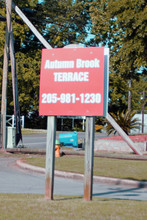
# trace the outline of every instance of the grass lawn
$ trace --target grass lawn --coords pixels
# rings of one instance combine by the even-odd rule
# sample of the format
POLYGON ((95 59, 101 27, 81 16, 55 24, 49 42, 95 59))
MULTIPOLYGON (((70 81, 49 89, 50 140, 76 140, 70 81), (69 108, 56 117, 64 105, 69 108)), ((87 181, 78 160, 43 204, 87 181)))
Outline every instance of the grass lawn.
POLYGON ((55 196, 53 201, 49 201, 45 200, 43 195, 19 194, 0 194, 0 219, 3 220, 62 220, 66 219, 75 220, 117 220, 121 219, 122 220, 147 220, 147 202, 143 201, 136 201, 109 199, 105 199, 94 197, 92 201, 86 202, 80 197, 55 196))
MULTIPOLYGON (((129 179, 147 181, 147 161, 143 161, 129 160, 120 159, 102 158, 94 157, 94 175, 122 178, 129 179)), ((58 170, 75 172, 84 173, 84 157, 82 156, 62 156, 64 157, 55 158, 55 169, 58 170)), ((30 164, 42 167, 45 167, 45 156, 31 156, 27 157, 26 158, 26 162, 30 164)))

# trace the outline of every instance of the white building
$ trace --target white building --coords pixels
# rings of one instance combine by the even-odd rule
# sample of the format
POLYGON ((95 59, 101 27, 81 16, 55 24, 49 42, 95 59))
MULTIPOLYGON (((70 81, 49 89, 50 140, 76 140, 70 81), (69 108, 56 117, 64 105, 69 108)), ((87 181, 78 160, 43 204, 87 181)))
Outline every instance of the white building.
MULTIPOLYGON (((133 129, 131 130, 131 134, 140 133, 142 133, 142 114, 135 114, 134 118, 137 118, 140 122, 140 124, 139 129, 133 129)), ((144 114, 144 133, 146 133, 147 135, 147 114, 144 114)))

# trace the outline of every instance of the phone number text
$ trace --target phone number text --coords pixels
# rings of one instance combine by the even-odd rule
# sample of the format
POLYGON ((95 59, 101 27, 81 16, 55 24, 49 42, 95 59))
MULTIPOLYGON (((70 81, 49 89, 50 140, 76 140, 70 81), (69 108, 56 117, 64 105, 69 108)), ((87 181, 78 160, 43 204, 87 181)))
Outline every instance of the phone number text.
POLYGON ((56 93, 43 93, 42 96, 41 102, 44 103, 58 103, 56 102, 65 103, 74 103, 78 102, 83 103, 101 103, 101 94, 99 93, 82 93, 77 97, 75 93, 69 94, 71 93, 63 93, 58 96, 58 94, 56 93))

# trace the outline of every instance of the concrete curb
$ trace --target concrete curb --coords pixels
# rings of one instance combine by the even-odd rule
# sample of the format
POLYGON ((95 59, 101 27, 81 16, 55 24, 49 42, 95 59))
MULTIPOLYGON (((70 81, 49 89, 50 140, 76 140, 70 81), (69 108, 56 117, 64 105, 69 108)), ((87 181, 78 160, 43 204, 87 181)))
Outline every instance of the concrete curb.
MULTIPOLYGON (((124 179, 113 178, 107 177, 97 176, 93 176, 93 182, 96 183, 104 183, 118 185, 128 186, 138 188, 147 188, 147 182, 145 181, 139 181, 124 179)), ((74 179, 80 180, 84 180, 84 176, 83 174, 68 172, 55 170, 55 176, 74 179)), ((45 174, 45 168, 43 168, 31 165, 28 164, 19 159, 19 160, 16 161, 17 166, 21 167, 21 168, 29 170, 40 173, 45 174)))

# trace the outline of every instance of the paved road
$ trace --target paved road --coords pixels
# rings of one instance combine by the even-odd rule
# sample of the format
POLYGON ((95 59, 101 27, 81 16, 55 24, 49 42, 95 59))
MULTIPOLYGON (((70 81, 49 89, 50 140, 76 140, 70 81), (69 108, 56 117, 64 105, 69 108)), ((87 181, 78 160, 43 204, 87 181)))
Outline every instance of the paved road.
MULTIPOLYGON (((32 148, 45 149, 46 147, 46 134, 37 134, 33 135, 23 135, 23 143, 25 147, 32 148)), ((80 141, 84 140, 85 134, 84 132, 78 132, 78 140, 82 140, 80 141)), ((95 139, 100 138, 106 137, 108 135, 100 133, 95 133, 95 139)), ((57 132, 56 139, 60 138, 59 137, 59 132, 57 132)))
POLYGON ((46 147, 46 134, 36 134, 38 135, 34 134, 36 135, 23 135, 23 145, 26 147, 30 148, 45 149, 46 147))
MULTIPOLYGON (((0 157, 0 193, 27 193, 40 194, 44 194, 45 182, 45 176, 42 174, 35 173, 31 171, 29 171, 23 170, 16 166, 16 159, 14 158, 0 157)), ((125 187, 113 185, 99 184, 94 184, 93 187, 93 196, 97 196, 105 198, 109 198, 137 200, 146 200, 147 202, 147 188, 139 188, 125 187)), ((83 196, 83 183, 84 182, 71 179, 59 178, 55 177, 54 192, 54 194, 59 195, 72 195, 83 196)))

